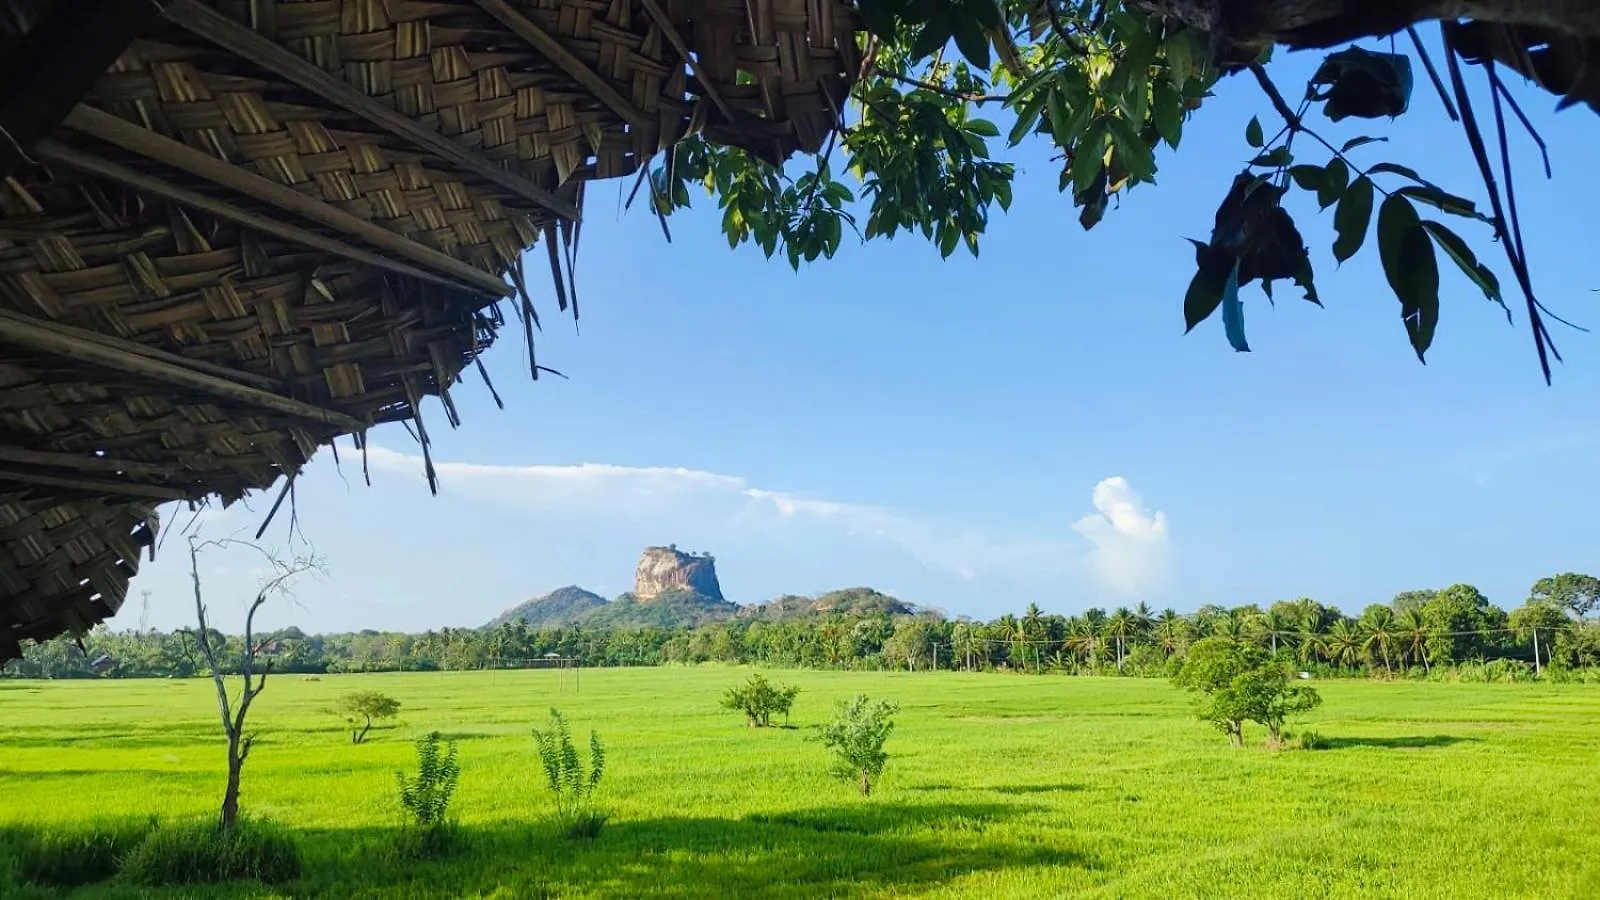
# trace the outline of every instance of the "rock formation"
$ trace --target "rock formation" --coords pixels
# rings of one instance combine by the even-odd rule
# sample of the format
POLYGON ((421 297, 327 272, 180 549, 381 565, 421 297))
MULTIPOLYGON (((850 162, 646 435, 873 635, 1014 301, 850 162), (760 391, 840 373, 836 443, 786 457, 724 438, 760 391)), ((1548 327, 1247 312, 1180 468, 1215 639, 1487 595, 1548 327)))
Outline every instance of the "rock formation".
POLYGON ((640 602, 648 602, 665 593, 693 593, 719 601, 724 600, 715 570, 714 558, 709 554, 691 554, 680 551, 674 546, 645 548, 636 569, 634 595, 640 602))

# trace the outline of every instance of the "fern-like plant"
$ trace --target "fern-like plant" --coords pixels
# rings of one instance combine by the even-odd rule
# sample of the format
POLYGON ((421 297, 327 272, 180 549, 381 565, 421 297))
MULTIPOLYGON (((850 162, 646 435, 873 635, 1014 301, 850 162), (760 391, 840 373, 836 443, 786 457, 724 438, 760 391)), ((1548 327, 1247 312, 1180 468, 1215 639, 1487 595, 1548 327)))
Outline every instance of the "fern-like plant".
POLYGON ((586 771, 571 737, 570 729, 559 711, 551 708, 549 728, 532 730, 548 788, 553 798, 558 825, 569 838, 592 838, 598 835, 607 818, 607 814, 594 808, 592 798, 603 776, 605 764, 605 749, 596 732, 591 731, 589 742, 589 764, 586 771))
POLYGON ((402 772, 396 772, 401 804, 414 824, 425 829, 444 825, 449 805, 458 782, 460 770, 457 760, 457 745, 453 742, 443 744, 439 732, 432 732, 416 742, 418 765, 417 775, 413 778, 402 772))

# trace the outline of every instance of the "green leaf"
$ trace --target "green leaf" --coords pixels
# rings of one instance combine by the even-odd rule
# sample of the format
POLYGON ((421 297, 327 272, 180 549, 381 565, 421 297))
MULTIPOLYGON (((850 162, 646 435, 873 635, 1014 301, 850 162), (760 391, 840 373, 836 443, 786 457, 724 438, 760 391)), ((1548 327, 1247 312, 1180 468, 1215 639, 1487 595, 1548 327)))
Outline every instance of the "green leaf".
POLYGON ((1113 117, 1108 120, 1108 126, 1119 158, 1133 180, 1138 181, 1153 181, 1156 171, 1156 163, 1151 149, 1138 135, 1129 121, 1119 117, 1113 117))
POLYGON ((1152 111, 1152 119, 1158 133, 1170 147, 1176 148, 1181 138, 1184 112, 1182 98, 1176 89, 1166 82, 1158 82, 1153 86, 1152 111))
POLYGON ((995 137, 999 136, 999 130, 997 126, 988 120, 982 119, 970 119, 965 124, 966 130, 970 133, 979 135, 983 137, 995 137))
POLYGON ((1392 193, 1379 209, 1377 230, 1380 256, 1386 278, 1401 303, 1402 316, 1413 347, 1419 358, 1423 358, 1431 343, 1439 315, 1439 275, 1432 241, 1427 231, 1423 229, 1413 204, 1402 195, 1392 193))
POLYGON ((1103 118, 1092 123, 1078 142, 1071 166, 1072 180, 1074 196, 1087 190, 1104 167, 1104 147, 1107 134, 1107 124, 1103 118))
POLYGON ((928 57, 946 45, 951 37, 950 23, 941 17, 928 20, 912 44, 909 52, 913 61, 919 61, 928 57))
POLYGON ((1468 278, 1482 290, 1486 298, 1505 306, 1499 283, 1494 273, 1476 259, 1475 255, 1465 241, 1441 223, 1431 220, 1424 220, 1419 224, 1433 239, 1437 246, 1444 251, 1468 278))
POLYGON ((1338 201, 1348 186, 1349 170, 1346 164, 1340 159, 1334 158, 1328 162, 1325 168, 1321 187, 1318 191, 1318 201, 1320 208, 1325 209, 1338 201))
POLYGON ((1333 246, 1333 253, 1337 261, 1341 263, 1353 256, 1361 247, 1369 227, 1372 212, 1374 189, 1371 181, 1364 175, 1351 184, 1339 202, 1334 214, 1334 225, 1337 236, 1333 246))
POLYGON ((1180 89, 1195 73, 1192 50, 1193 46, 1188 29, 1181 28, 1170 31, 1164 43, 1163 48, 1172 83, 1180 89))
POLYGON ((895 27, 896 23, 895 10, 897 4, 888 0, 862 0, 857 6, 864 22, 870 31, 884 41, 891 42, 895 40, 895 27))
POLYGON ((939 239, 939 249, 942 258, 947 258, 953 253, 961 238, 961 231, 946 222, 942 227, 939 239))
POLYGON ((1018 110, 1017 119, 1007 137, 1009 146, 1015 146, 1032 133, 1040 119, 1051 93, 1045 89, 1036 91, 1025 100, 1018 110))
POLYGON ((1450 194, 1436 187, 1423 185, 1400 187, 1395 193, 1406 196, 1450 214, 1489 223, 1493 221, 1478 212, 1473 202, 1464 198, 1450 194))
POLYGON ((1260 154, 1251 161, 1250 165, 1263 167, 1278 168, 1288 165, 1293 159, 1291 152, 1287 146, 1280 146, 1260 154))
POLYGON ((1321 195, 1325 190, 1325 169, 1320 166, 1302 164, 1291 167, 1288 171, 1290 177, 1301 189, 1321 195))
POLYGON ((1252 117, 1247 126, 1245 134, 1246 140, 1251 147, 1258 148, 1263 147, 1265 140, 1262 126, 1257 117, 1252 117))
POLYGON ((1341 153, 1347 153, 1356 148, 1367 144, 1388 141, 1387 137, 1358 136, 1347 141, 1341 148, 1341 153))

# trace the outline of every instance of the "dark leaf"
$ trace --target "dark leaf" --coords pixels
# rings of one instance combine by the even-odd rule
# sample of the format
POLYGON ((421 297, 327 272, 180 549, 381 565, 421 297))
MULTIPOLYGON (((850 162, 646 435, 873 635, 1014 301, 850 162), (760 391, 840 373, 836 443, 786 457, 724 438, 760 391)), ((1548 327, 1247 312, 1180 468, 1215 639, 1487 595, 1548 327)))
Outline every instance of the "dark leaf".
POLYGON ((1439 316, 1438 299, 1439 276, 1432 240, 1422 227, 1414 206, 1403 196, 1396 194, 1387 197, 1379 211, 1377 228, 1380 257, 1386 278, 1401 303, 1402 316, 1412 345, 1421 360, 1431 343, 1439 316))
POLYGON ((1353 149, 1367 144, 1388 141, 1387 137, 1359 136, 1349 140, 1341 147, 1341 152, 1347 153, 1353 149))
POLYGON ((996 0, 965 0, 962 4, 963 11, 969 13, 983 29, 995 29, 1000 27, 1002 22, 1000 6, 996 0))
POLYGON ((1364 118, 1392 117, 1403 113, 1408 106, 1412 87, 1410 59, 1403 55, 1372 52, 1359 47, 1351 47, 1326 57, 1310 82, 1312 86, 1326 89, 1312 95, 1314 99, 1325 100, 1324 113, 1334 122, 1349 116, 1364 118))
POLYGON ((1493 221, 1478 212, 1473 201, 1451 194, 1432 186, 1414 185, 1399 188, 1395 193, 1408 197, 1451 214, 1477 220, 1488 223, 1493 221))
POLYGON ((1158 133, 1170 147, 1176 148, 1181 138, 1184 111, 1182 98, 1175 88, 1165 82, 1157 82, 1153 88, 1152 118, 1158 133))
POLYGON ((1008 143, 1013 147, 1034 131, 1049 99, 1049 91, 1039 90, 1030 95, 1018 109, 1017 120, 1008 135, 1008 143))
POLYGON ((967 17, 963 14, 971 10, 971 5, 965 4, 950 11, 953 17, 950 24, 957 47, 965 58, 975 66, 981 69, 988 69, 990 65, 990 41, 983 28, 976 19, 967 17))
POLYGON ((1252 117, 1247 126, 1245 134, 1245 138, 1250 147, 1259 148, 1263 146, 1265 140, 1262 126, 1257 117, 1252 117))
POLYGON ((1071 166, 1074 195, 1083 193, 1101 173, 1104 163, 1104 154, 1107 126, 1103 118, 1091 124, 1078 142, 1071 166))
POLYGON ((1342 159, 1334 158, 1325 166, 1321 188, 1318 191, 1318 203, 1321 208, 1325 209, 1338 201, 1343 194, 1348 184, 1349 169, 1342 159))
POLYGON ((996 137, 1000 134, 998 127, 988 120, 980 119, 972 119, 965 122, 965 127, 968 132, 974 134, 984 137, 996 137))
POLYGON ((1227 255, 1213 253, 1206 244, 1190 239, 1196 248, 1197 269, 1186 293, 1184 304, 1184 313, 1186 325, 1186 334, 1214 313, 1221 303, 1228 272, 1233 270, 1233 264, 1226 265, 1221 273, 1208 263, 1215 257, 1223 257, 1227 255))
POLYGON ((1118 117, 1112 117, 1106 121, 1117 153, 1130 177, 1138 181, 1154 181, 1156 165, 1152 150, 1137 133, 1128 120, 1118 117))
POLYGON ((1374 190, 1371 180, 1362 175, 1348 187, 1335 211, 1334 224, 1337 236, 1333 246, 1333 254, 1338 262, 1346 261, 1358 251, 1364 241, 1370 223, 1374 197, 1374 190))
POLYGON ((951 30, 949 24, 944 18, 940 17, 929 20, 912 44, 909 53, 914 62, 925 59, 945 46, 951 38, 951 30))
POLYGON ((1494 273, 1478 261, 1469 246, 1457 235, 1441 223, 1431 220, 1422 220, 1421 226, 1456 264, 1466 276, 1483 291, 1487 299, 1505 305, 1498 280, 1494 273))
POLYGON ((1272 168, 1280 168, 1292 162, 1293 157, 1288 147, 1280 146, 1260 154, 1251 161, 1249 165, 1272 168))
POLYGON ((895 40, 896 10, 899 5, 891 0, 859 0, 858 9, 868 30, 884 41, 891 42, 895 40))
POLYGON ((1320 166, 1302 164, 1291 167, 1287 172, 1296 185, 1309 192, 1317 193, 1320 197, 1326 192, 1325 169, 1320 166))

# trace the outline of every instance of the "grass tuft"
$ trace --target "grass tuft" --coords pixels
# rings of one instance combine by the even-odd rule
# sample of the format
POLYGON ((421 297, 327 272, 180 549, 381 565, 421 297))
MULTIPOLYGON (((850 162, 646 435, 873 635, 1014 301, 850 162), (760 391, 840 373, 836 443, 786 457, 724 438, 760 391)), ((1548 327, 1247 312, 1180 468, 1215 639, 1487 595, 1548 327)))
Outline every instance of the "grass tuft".
POLYGON ((26 882, 38 885, 61 887, 76 887, 107 880, 116 875, 125 857, 147 837, 155 827, 154 820, 103 820, 76 827, 55 826, 39 832, 20 833, 15 852, 17 874, 26 882))
POLYGON ((231 829, 223 831, 208 823, 183 824, 156 829, 129 855, 123 865, 123 874, 133 882, 152 886, 206 884, 251 878, 266 884, 281 884, 298 878, 302 869, 299 849, 288 831, 261 821, 241 820, 231 829))

